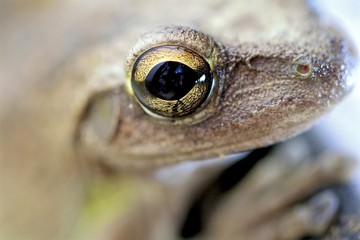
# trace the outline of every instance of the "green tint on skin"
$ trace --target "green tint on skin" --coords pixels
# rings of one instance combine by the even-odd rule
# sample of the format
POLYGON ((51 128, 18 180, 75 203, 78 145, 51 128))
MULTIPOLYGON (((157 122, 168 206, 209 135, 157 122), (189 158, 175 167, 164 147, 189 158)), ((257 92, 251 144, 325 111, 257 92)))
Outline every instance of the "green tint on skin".
POLYGON ((123 216, 130 209, 135 198, 136 183, 125 178, 115 179, 111 178, 109 179, 103 179, 95 182, 89 186, 87 197, 84 203, 83 209, 79 217, 75 230, 74 239, 82 240, 97 239, 95 236, 101 236, 107 227, 118 220, 119 216, 123 216))

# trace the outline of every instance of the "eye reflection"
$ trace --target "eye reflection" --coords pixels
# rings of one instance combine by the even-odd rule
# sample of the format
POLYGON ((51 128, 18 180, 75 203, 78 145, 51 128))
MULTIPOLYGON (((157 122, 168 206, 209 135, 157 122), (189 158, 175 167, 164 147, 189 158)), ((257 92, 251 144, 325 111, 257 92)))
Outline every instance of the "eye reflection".
POLYGON ((157 64, 149 73, 146 78, 145 83, 147 89, 150 93, 159 98, 166 100, 178 100, 185 96, 195 85, 198 80, 201 76, 199 76, 200 74, 185 65, 181 63, 169 61, 157 64))

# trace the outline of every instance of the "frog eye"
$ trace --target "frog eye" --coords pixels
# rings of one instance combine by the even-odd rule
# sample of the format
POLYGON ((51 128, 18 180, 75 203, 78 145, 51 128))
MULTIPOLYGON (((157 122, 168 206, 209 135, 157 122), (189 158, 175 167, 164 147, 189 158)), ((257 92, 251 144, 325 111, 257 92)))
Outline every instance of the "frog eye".
POLYGON ((87 141, 110 141, 114 135, 116 131, 117 126, 120 112, 119 101, 119 97, 117 91, 109 91, 97 94, 91 98, 85 110, 82 115, 80 123, 79 132, 79 136, 82 140, 87 141))
POLYGON ((204 107, 210 97, 214 84, 212 72, 208 62, 204 58, 194 51, 181 46, 160 46, 152 48, 140 55, 133 66, 131 77, 131 86, 135 96, 138 100, 145 111, 164 117, 168 117, 172 118, 185 116, 195 112, 204 107))

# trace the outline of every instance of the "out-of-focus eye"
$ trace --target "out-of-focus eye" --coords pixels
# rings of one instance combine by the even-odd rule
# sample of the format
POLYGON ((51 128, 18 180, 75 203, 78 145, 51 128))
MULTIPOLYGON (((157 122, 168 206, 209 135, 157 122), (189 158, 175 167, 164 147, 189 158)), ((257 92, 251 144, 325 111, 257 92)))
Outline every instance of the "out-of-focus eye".
POLYGON ((144 109, 148 112, 165 117, 175 118, 187 115, 199 110, 206 105, 210 97, 214 84, 212 72, 208 62, 196 52, 181 46, 158 46, 147 51, 140 55, 133 66, 131 77, 131 86, 136 97, 144 109))
POLYGON ((81 139, 81 141, 93 142, 104 141, 110 141, 115 134, 118 123, 120 111, 119 102, 119 97, 117 91, 109 91, 93 96, 89 102, 81 118, 79 130, 79 136, 81 139))

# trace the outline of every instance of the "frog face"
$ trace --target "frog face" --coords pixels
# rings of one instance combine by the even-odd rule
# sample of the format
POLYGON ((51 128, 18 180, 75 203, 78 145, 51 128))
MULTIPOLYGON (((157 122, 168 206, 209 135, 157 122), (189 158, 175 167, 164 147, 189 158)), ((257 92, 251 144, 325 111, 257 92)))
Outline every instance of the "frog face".
MULTIPOLYGON (((269 41, 259 44, 248 43, 237 46, 228 46, 204 33, 187 27, 177 26, 166 26, 157 28, 147 33, 140 38, 128 55, 125 67, 124 78, 125 84, 120 86, 109 92, 109 111, 103 120, 110 124, 103 124, 100 120, 95 99, 88 107, 89 113, 82 119, 86 124, 80 125, 79 142, 82 149, 90 148, 90 155, 99 157, 112 166, 131 166, 142 167, 155 166, 190 159, 204 159, 268 145, 294 135, 312 125, 317 118, 329 110, 346 95, 351 88, 347 82, 347 72, 354 62, 354 54, 350 46, 346 45, 336 32, 331 31, 324 26, 312 24, 309 28, 318 28, 318 32, 302 43, 269 41), (193 78, 189 75, 181 81, 194 81, 188 90, 182 86, 177 89, 181 93, 177 99, 173 87, 180 81, 176 74, 177 69, 187 67, 195 74, 193 78), (324 40, 316 44, 311 40, 324 36, 324 40), (100 126, 112 126, 112 129, 100 130, 100 126), (172 89, 171 96, 167 98, 168 89, 172 89), (150 81, 157 82, 157 85, 147 85, 150 81), (166 86, 166 81, 170 82, 170 87, 166 86), (107 142, 103 141, 105 132, 107 142), (199 81, 203 75, 203 82, 199 81)), ((180 70, 180 76, 188 74, 180 70)))

